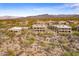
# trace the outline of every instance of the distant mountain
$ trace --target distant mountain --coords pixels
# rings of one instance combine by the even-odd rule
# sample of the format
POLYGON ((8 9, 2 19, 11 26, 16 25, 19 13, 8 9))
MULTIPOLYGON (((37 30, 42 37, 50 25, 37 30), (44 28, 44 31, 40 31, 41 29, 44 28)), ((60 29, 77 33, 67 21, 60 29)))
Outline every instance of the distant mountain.
POLYGON ((43 15, 31 16, 27 17, 30 18, 59 18, 62 17, 60 18, 67 17, 79 17, 79 15, 55 15, 43 14, 43 15))
POLYGON ((64 14, 60 15, 53 15, 45 14, 41 14, 43 15, 39 15, 33 16, 23 17, 11 16, 0 16, 0 20, 13 20, 17 19, 20 20, 18 19, 22 20, 21 19, 34 18, 38 19, 47 18, 66 18, 71 17, 75 17, 79 18, 79 15, 62 15, 64 14))
POLYGON ((3 19, 14 19, 19 18, 21 17, 13 16, 0 16, 1 21, 3 19))

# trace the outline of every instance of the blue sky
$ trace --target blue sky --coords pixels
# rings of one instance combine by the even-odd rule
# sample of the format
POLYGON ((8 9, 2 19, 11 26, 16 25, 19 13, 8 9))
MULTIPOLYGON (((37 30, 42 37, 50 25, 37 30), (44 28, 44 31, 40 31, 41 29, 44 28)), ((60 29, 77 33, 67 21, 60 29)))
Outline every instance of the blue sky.
POLYGON ((30 16, 34 15, 47 14, 57 14, 55 15, 60 14, 79 14, 79 4, 75 3, 0 3, 0 16, 30 16))

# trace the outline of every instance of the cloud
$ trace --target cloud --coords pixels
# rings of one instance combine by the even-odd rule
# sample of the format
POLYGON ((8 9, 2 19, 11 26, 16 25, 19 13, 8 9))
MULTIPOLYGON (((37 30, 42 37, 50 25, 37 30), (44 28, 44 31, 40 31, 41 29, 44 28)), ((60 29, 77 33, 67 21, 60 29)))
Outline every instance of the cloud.
POLYGON ((79 3, 67 3, 69 4, 64 4, 65 6, 73 9, 79 9, 79 3))
POLYGON ((67 8, 70 8, 72 12, 72 13, 77 14, 79 14, 79 3, 68 3, 63 5, 67 8))
POLYGON ((79 7, 79 3, 66 3, 68 4, 64 4, 64 5, 72 7, 79 7))

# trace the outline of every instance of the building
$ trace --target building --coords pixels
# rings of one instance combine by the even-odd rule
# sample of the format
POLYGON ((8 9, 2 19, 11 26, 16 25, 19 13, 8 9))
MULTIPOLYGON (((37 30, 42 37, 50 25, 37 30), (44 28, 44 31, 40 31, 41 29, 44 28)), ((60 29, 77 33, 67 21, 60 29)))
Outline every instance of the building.
POLYGON ((73 29, 69 26, 65 25, 54 25, 50 27, 52 28, 51 29, 56 32, 57 35, 66 35, 71 34, 72 30, 73 29))
POLYGON ((10 32, 13 32, 17 34, 21 34, 23 30, 28 30, 28 27, 13 27, 7 30, 10 32))
POLYGON ((32 31, 35 33, 46 32, 47 26, 47 25, 40 23, 35 23, 37 24, 33 24, 32 27, 32 31))
POLYGON ((28 29, 28 27, 13 27, 7 30, 17 32, 19 31, 28 29))

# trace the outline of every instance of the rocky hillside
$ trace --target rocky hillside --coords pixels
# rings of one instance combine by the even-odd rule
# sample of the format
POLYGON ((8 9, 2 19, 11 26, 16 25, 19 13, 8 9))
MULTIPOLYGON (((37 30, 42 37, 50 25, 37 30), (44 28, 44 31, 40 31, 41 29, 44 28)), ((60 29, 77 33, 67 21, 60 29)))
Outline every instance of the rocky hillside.
POLYGON ((43 34, 39 33, 39 35, 35 35, 35 34, 28 30, 29 31, 22 31, 22 33, 18 35, 17 34, 13 32, 3 31, 0 32, 0 56, 71 56, 69 55, 74 56, 78 56, 79 54, 79 39, 78 41, 79 37, 79 36, 75 37, 77 36, 67 37, 55 36, 52 34, 47 34, 47 36, 44 35, 46 34, 43 34))

